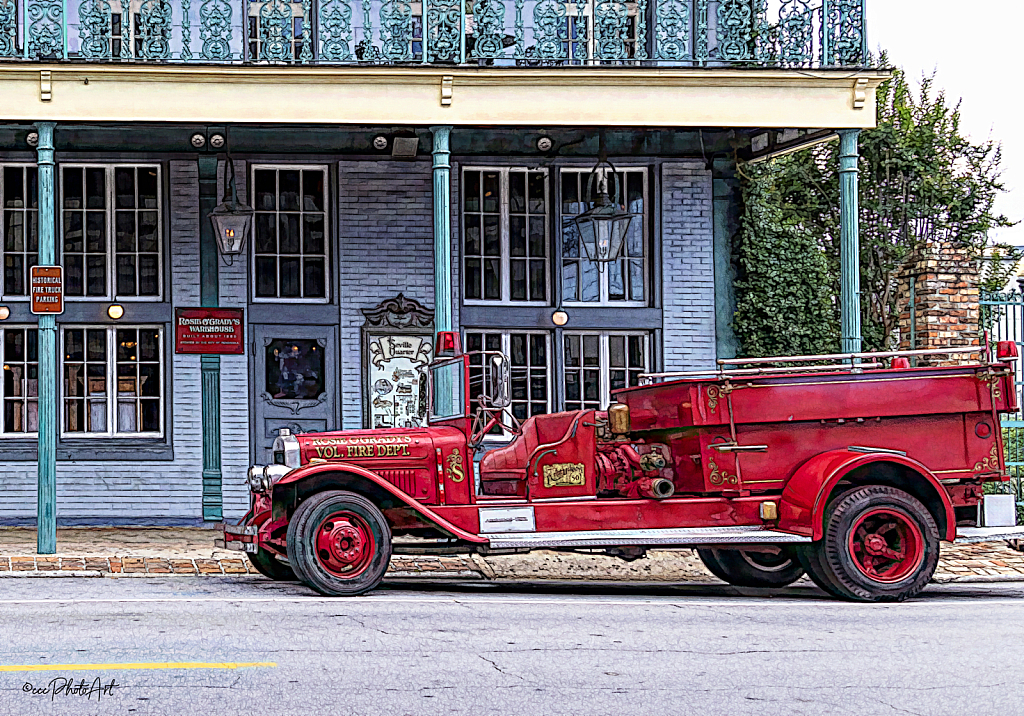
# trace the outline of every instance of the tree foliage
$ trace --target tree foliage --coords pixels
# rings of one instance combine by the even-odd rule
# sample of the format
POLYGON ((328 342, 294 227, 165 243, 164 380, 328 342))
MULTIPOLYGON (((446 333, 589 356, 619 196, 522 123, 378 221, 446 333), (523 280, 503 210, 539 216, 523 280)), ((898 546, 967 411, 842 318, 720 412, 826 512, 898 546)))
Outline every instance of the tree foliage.
MULTIPOLYGON (((950 245, 965 248, 969 256, 983 263, 982 282, 992 285, 1005 280, 1021 257, 1017 249, 990 243, 990 231, 1013 223, 993 210, 996 197, 1004 190, 1000 180, 1001 148, 992 141, 975 142, 961 134, 959 103, 953 104, 934 85, 934 76, 924 78, 916 89, 899 69, 877 89, 877 128, 861 132, 859 166, 861 319, 865 351, 891 348, 906 298, 899 296, 897 279, 925 246, 950 245)), ((819 253, 827 268, 824 275, 804 270, 803 263, 782 274, 760 274, 761 285, 754 287, 750 280, 738 286, 736 332, 746 354, 757 355, 767 336, 780 330, 834 337, 839 314, 840 217, 838 143, 833 142, 768 162, 768 168, 749 174, 744 196, 749 215, 755 215, 766 202, 786 215, 794 245, 819 253), (826 319, 816 312, 798 314, 811 323, 798 326, 738 319, 768 295, 782 299, 789 293, 803 293, 794 286, 824 280, 832 314, 826 319)), ((741 264, 760 232, 771 233, 775 230, 749 225, 740 234, 736 253, 741 264)), ((888 64, 884 53, 880 64, 888 64)))
POLYGON ((828 264, 816 238, 801 222, 802 217, 784 203, 778 182, 786 178, 777 165, 767 164, 747 168, 740 182, 745 198, 741 227, 741 236, 736 257, 738 306, 734 319, 734 326, 746 356, 793 355, 827 353, 835 348, 837 333, 836 315, 832 305, 831 282, 828 264))

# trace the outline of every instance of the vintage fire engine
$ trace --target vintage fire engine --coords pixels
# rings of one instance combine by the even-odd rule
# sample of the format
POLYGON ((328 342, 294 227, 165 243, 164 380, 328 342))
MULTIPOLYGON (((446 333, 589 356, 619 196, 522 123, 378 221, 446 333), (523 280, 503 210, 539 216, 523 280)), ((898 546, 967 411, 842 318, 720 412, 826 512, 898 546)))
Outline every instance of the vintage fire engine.
POLYGON ((324 595, 358 595, 380 584, 393 553, 498 553, 539 549, 602 551, 627 559, 641 558, 647 548, 695 548, 710 571, 730 584, 751 587, 782 587, 807 573, 820 588, 837 597, 866 601, 903 600, 924 589, 936 568, 940 541, 1009 539, 1024 534, 1012 521, 988 527, 977 524, 986 482, 1006 481, 999 414, 1017 410, 1014 376, 1015 343, 998 343, 994 358, 987 349, 953 349, 943 354, 977 353, 982 360, 959 365, 911 367, 910 360, 936 359, 936 351, 743 360, 745 367, 701 373, 651 374, 646 385, 616 391, 608 411, 586 410, 534 416, 519 424, 508 414, 508 360, 497 352, 462 354, 458 333, 440 333, 430 376, 428 425, 422 428, 344 431, 294 435, 283 429, 273 445, 274 464, 250 468, 251 509, 239 525, 225 528, 225 546, 246 551, 257 570, 274 579, 297 578, 324 595), (484 439, 497 431, 514 435, 508 444, 483 452, 484 439))

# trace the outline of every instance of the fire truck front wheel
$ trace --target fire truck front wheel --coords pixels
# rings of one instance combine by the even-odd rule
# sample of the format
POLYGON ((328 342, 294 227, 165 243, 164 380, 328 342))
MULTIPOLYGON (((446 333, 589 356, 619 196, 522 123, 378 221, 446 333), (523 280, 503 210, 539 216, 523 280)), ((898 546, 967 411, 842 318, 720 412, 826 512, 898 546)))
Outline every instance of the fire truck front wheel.
POLYGON ((697 553, 703 563, 715 576, 735 586, 759 588, 778 588, 787 586, 803 575, 804 571, 795 558, 787 549, 781 548, 777 554, 730 549, 698 549, 697 553))
POLYGON ((383 578, 389 564, 392 548, 390 527, 379 508, 363 496, 347 491, 325 491, 309 497, 297 508, 290 521, 287 533, 288 558, 293 569, 302 581, 318 592, 327 596, 355 596, 374 589, 383 578))
POLYGON ((871 485, 849 491, 831 504, 826 514, 824 539, 810 546, 814 558, 806 562, 810 568, 819 572, 816 576, 833 588, 838 595, 852 600, 869 602, 902 601, 918 594, 929 582, 937 566, 940 541, 936 520, 921 502, 906 492, 890 486, 871 485))

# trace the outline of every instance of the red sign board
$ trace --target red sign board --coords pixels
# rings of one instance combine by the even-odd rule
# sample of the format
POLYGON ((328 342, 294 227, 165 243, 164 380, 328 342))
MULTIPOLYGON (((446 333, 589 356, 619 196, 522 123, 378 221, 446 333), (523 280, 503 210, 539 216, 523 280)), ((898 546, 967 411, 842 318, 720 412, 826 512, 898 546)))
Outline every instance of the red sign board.
POLYGON ((244 354, 244 317, 242 309, 210 308, 178 308, 175 312, 175 352, 179 354, 244 354))
POLYGON ((63 314, 63 289, 62 268, 58 266, 33 266, 31 270, 31 281, 30 285, 31 301, 31 313, 36 314, 63 314))

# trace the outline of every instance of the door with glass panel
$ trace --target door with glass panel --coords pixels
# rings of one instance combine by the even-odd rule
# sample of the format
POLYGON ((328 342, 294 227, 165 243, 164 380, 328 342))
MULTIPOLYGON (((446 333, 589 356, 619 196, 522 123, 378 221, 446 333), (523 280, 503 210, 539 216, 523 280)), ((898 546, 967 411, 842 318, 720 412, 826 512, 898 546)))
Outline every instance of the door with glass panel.
POLYGON ((280 428, 288 428, 294 434, 338 429, 339 393, 336 362, 336 326, 252 325, 252 382, 254 413, 252 442, 255 462, 265 464, 272 462, 272 444, 280 428))

